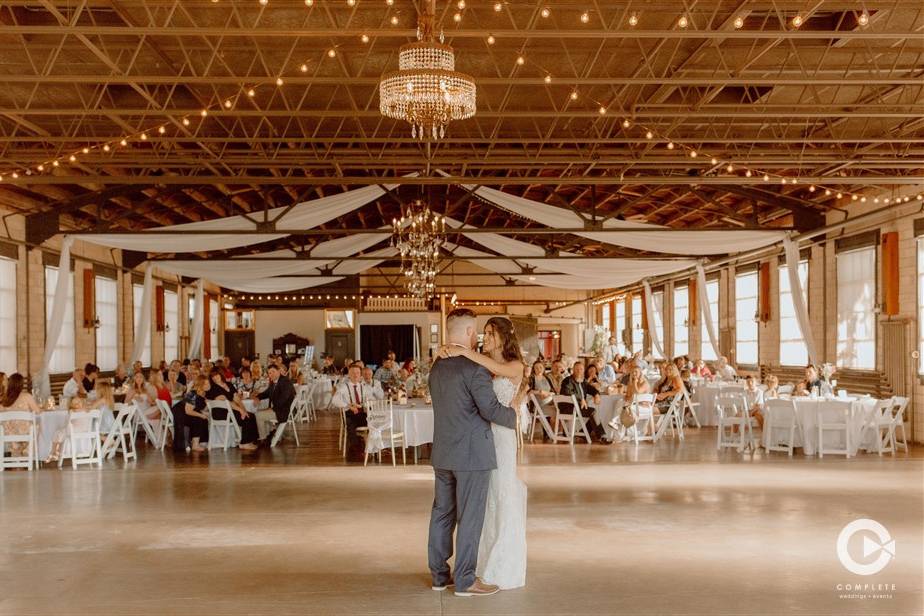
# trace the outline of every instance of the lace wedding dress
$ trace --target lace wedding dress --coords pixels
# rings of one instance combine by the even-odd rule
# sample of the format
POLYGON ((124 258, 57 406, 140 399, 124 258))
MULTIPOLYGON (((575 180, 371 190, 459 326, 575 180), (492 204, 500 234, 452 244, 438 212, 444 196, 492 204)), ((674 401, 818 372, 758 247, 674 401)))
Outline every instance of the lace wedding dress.
MULTIPOLYGON (((485 582, 498 585, 503 590, 525 586, 526 566, 526 505, 527 497, 526 486, 517 476, 517 436, 515 431, 492 423, 492 429, 498 467, 491 472, 486 504, 485 517, 479 548, 478 561, 476 573, 485 582)), ((507 378, 498 377, 493 380, 494 390, 500 403, 508 406, 517 392, 517 384, 507 378)))

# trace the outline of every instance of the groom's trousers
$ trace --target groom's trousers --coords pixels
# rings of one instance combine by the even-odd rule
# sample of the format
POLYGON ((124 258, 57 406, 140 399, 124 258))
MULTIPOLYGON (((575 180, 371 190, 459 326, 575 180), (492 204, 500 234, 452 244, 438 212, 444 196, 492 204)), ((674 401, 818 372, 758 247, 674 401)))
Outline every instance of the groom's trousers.
POLYGON ((447 562, 453 553, 453 531, 456 527, 456 552, 454 582, 457 590, 465 590, 474 583, 478 552, 484 518, 490 471, 453 471, 435 468, 435 493, 429 530, 428 561, 434 585, 444 585, 450 581, 450 569, 447 562))

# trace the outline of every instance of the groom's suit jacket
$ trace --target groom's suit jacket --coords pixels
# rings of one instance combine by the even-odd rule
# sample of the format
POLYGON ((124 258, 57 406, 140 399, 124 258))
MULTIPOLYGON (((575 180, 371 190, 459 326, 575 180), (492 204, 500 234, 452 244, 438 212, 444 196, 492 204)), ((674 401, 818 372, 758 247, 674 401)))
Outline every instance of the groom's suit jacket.
POLYGON ((457 471, 479 471, 496 469, 496 461, 492 430, 490 424, 494 423, 512 429, 516 429, 517 417, 513 409, 500 404, 494 392, 491 376, 487 369, 463 356, 440 359, 434 363, 429 375, 429 385, 434 411, 434 437, 431 457, 433 468, 457 471))

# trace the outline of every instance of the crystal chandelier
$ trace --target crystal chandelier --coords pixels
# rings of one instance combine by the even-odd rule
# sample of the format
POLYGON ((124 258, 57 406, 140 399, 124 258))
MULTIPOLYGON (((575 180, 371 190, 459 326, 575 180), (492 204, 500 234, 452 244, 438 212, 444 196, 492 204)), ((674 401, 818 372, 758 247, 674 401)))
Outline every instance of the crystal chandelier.
POLYGON ((393 232, 391 245, 397 248, 401 257, 401 267, 403 271, 408 292, 415 297, 428 298, 435 292, 435 281, 440 254, 440 248, 444 242, 445 220, 417 200, 400 220, 393 219, 393 232))
POLYGON ((443 43, 443 35, 437 43, 433 31, 435 0, 429 0, 418 22, 417 37, 419 41, 402 46, 399 52, 399 70, 384 74, 380 83, 380 112, 387 117, 406 121, 412 125, 412 137, 439 139, 445 135, 445 127, 450 121, 470 118, 476 113, 476 86, 471 76, 455 71, 455 59, 452 47, 443 43))

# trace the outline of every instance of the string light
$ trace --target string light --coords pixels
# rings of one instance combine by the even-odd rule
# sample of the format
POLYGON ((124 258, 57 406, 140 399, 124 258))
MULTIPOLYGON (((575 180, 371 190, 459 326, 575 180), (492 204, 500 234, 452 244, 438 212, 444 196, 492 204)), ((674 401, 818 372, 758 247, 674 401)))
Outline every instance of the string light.
POLYGON ((540 12, 541 17, 546 18, 550 17, 550 9, 546 7, 543 7, 540 12))
POLYGON ((356 0, 347 0, 347 5, 350 7, 354 7, 356 3, 356 0))
POLYGON ((268 4, 268 0, 259 0, 259 4, 263 5, 261 6, 265 6, 268 4))
POLYGON ((712 165, 716 165, 718 162, 717 158, 713 157, 712 157, 710 162, 711 162, 712 165))
POLYGON ((544 82, 547 84, 550 84, 552 80, 552 79, 551 75, 546 74, 544 78, 544 82))
POLYGON ((496 2, 493 7, 495 12, 499 12, 502 11, 503 7, 502 3, 500 2, 496 2))
POLYGON ((399 21, 398 17, 396 16, 392 16, 390 19, 390 23, 393 25, 398 25, 399 21))
POLYGON ((650 140, 653 139, 654 134, 653 136, 652 130, 651 132, 650 130, 646 132, 646 139, 650 140))
POLYGON ((361 37, 361 42, 364 43, 368 43, 369 41, 370 40, 368 35, 366 34, 362 34, 361 37))
POLYGON ((687 28, 689 24, 689 21, 686 15, 682 15, 679 19, 677 23, 680 28, 687 28))
POLYGON ((336 50, 333 48, 332 48, 327 51, 327 53, 328 57, 333 58, 336 56, 336 50))
POLYGON ((516 64, 521 66, 525 64, 525 58, 522 56, 518 56, 516 60, 516 64))
POLYGON ((487 39, 487 43, 492 46, 495 42, 495 37, 492 35, 488 35, 487 39))
POLYGON ((598 111, 600 115, 605 115, 607 110, 606 109, 604 106, 600 106, 598 111))
POLYGON ((585 24, 589 23, 590 17, 588 12, 583 12, 580 17, 580 21, 585 24))
POLYGON ((621 124, 624 129, 628 129, 631 125, 631 121, 627 118, 623 119, 622 124, 621 124))
POLYGON ((578 92, 575 90, 573 90, 570 94, 570 99, 573 100, 577 100, 578 98, 578 92))
POLYGON ((803 24, 803 18, 801 15, 797 15, 795 16, 794 16, 791 23, 792 23, 793 27, 798 28, 803 24))
POLYGON ((466 4, 465 0, 458 0, 457 4, 457 8, 460 10, 464 10, 466 8, 466 4))
POLYGON ((734 19, 734 20, 733 24, 736 29, 741 29, 744 25, 744 21, 743 17, 739 16, 734 19))
POLYGON ((311 8, 314 4, 314 0, 304 0, 304 4, 307 5, 305 6, 311 8))
POLYGON ((858 23, 860 26, 864 26, 868 25, 869 21, 869 14, 865 11, 864 11, 859 15, 858 19, 858 23))
POLYGON ((461 13, 458 13, 458 12, 453 15, 453 20, 457 23, 461 22, 462 18, 462 17, 461 13))
POLYGON ((277 77, 275 81, 276 85, 278 86, 282 86, 284 83, 283 79, 281 77, 277 77))
POLYGON ((667 147, 667 149, 672 150, 676 147, 675 146, 673 142, 668 142, 667 147))
POLYGON ((639 21, 638 15, 636 13, 632 13, 628 19, 628 21, 629 25, 633 27, 637 25, 639 21))
POLYGON ((692 158, 696 158, 697 157, 697 153, 695 150, 691 150, 688 155, 692 158))
MULTIPOLYGON (((164 126, 161 126, 157 128, 158 132, 158 133, 162 135, 165 134, 166 130, 164 126)), ((104 150, 108 151, 108 146, 104 146, 104 150)))
POLYGON ((183 126, 189 126, 190 124, 190 122, 188 118, 183 118, 182 121, 183 126))
POLYGON ((307 64, 302 63, 300 67, 300 71, 304 73, 308 71, 308 67, 307 64))
POLYGON ((732 163, 728 163, 726 167, 726 171, 729 173, 731 173, 734 171, 734 167, 732 163))

